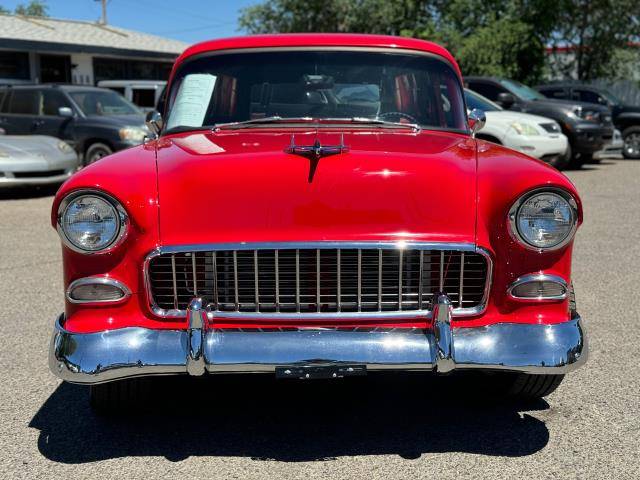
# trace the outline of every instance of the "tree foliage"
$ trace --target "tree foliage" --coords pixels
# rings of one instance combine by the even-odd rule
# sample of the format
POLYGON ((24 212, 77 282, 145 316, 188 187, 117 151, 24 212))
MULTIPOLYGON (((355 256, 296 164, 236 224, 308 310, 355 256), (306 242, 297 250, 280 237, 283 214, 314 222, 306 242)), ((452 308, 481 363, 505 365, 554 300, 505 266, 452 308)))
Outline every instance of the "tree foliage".
POLYGON ((240 27, 250 33, 335 32, 371 33, 409 36, 440 42, 452 50, 465 74, 505 76, 532 83, 539 81, 546 71, 546 46, 562 41, 581 45, 576 61, 579 78, 589 78, 611 72, 611 48, 623 48, 633 35, 638 35, 637 28, 640 4, 639 0, 266 0, 261 3, 244 9, 239 20, 240 27))
POLYGON ((552 42, 555 47, 571 46, 570 53, 572 61, 563 63, 561 72, 568 76, 573 70, 578 79, 588 80, 618 76, 626 67, 621 59, 625 57, 624 51, 629 49, 632 39, 637 40, 640 35, 640 2, 636 0, 561 0, 557 22, 552 42))
MULTIPOLYGON (((13 14, 20 15, 42 17, 48 17, 48 6, 45 1, 39 0, 32 0, 27 4, 21 4, 17 5, 13 14)), ((0 13, 5 14, 10 14, 11 12, 3 6, 0 6, 0 13)))

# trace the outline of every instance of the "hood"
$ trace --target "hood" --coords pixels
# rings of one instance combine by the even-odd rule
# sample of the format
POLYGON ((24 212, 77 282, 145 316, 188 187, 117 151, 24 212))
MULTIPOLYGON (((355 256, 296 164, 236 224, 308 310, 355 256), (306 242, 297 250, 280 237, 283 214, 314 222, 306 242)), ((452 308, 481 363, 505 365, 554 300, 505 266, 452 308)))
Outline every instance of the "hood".
POLYGON ((30 159, 39 158, 43 159, 47 158, 63 156, 57 146, 60 140, 52 137, 44 136, 14 136, 0 135, 0 150, 13 159, 30 159))
POLYGON ((87 119, 104 124, 112 125, 115 127, 121 127, 132 126, 146 129, 145 120, 144 115, 134 114, 129 115, 91 115, 87 116, 87 119))
POLYGON ((502 110, 498 111, 491 111, 485 112, 488 121, 496 120, 496 121, 512 123, 512 122, 516 122, 545 123, 555 123, 555 120, 545 117, 537 115, 521 112, 509 110, 502 110))
POLYGON ((467 136, 458 134, 403 130, 335 131, 309 129, 295 129, 295 145, 312 145, 317 138, 323 146, 340 144, 342 134, 348 152, 324 157, 316 162, 284 151, 290 144, 293 131, 255 129, 174 135, 159 139, 157 157, 161 244, 168 245, 231 242, 248 242, 324 240, 371 241, 410 239, 424 241, 474 242, 475 237, 476 165, 475 142, 467 136))
POLYGON ((610 111, 607 107, 597 104, 578 101, 558 99, 544 98, 545 99, 534 100, 527 102, 527 106, 533 106, 537 105, 542 106, 549 106, 563 108, 570 110, 572 110, 579 107, 587 110, 596 111, 603 113, 610 111))

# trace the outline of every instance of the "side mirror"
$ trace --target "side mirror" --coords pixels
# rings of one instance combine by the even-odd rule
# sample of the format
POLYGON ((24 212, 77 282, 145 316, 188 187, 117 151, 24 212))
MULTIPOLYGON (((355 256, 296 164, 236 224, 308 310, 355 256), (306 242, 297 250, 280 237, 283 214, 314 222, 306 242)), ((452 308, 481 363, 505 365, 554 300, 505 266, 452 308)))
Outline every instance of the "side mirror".
POLYGON ((146 113, 146 124, 152 135, 154 139, 158 137, 163 126, 163 122, 161 114, 158 111, 154 110, 146 113))
POLYGON ((516 97, 512 94, 507 92, 503 92, 503 93, 498 94, 497 100, 496 104, 497 103, 501 106, 506 109, 509 109, 516 101, 516 97))
POLYGON ((71 108, 69 107, 59 107, 58 110, 58 115, 62 117, 69 118, 73 117, 73 112, 71 108))
POLYGON ((468 120, 469 126, 471 130, 472 137, 475 137, 476 133, 484 127, 486 123, 486 116, 485 112, 479 109, 473 109, 468 116, 468 120))

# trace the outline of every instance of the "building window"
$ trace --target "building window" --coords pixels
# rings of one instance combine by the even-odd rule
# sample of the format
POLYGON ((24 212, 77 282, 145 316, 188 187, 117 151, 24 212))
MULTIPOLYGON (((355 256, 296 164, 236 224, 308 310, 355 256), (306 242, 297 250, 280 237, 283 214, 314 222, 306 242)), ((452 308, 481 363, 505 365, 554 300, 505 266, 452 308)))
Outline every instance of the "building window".
POLYGON ((173 63, 147 61, 125 60, 109 58, 93 57, 94 75, 94 79, 96 83, 102 80, 167 80, 173 63))
POLYGON ((27 52, 18 52, 0 51, 0 78, 22 80, 30 80, 29 56, 27 52))

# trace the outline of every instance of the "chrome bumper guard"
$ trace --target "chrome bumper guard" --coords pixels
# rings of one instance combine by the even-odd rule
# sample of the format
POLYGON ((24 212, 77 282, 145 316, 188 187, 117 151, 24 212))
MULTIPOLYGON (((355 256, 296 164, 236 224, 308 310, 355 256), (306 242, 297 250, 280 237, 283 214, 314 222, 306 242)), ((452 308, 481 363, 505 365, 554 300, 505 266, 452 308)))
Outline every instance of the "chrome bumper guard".
POLYGON ((364 365, 369 370, 431 370, 441 374, 460 369, 504 370, 537 374, 561 374, 577 368, 587 360, 587 347, 583 324, 579 316, 560 324, 542 325, 503 323, 471 328, 451 328, 451 302, 445 294, 437 294, 432 314, 432 328, 388 331, 349 331, 316 329, 289 331, 235 331, 208 329, 207 313, 199 299, 194 299, 188 308, 188 330, 155 330, 133 327, 88 334, 72 333, 64 329, 62 315, 57 319, 51 344, 49 364, 53 373, 67 382, 86 384, 102 383, 129 377, 178 374, 201 375, 205 373, 237 373, 274 372, 277 367, 364 365))

